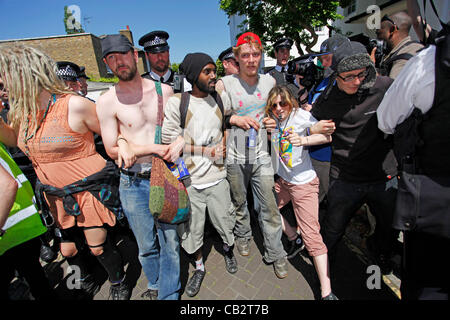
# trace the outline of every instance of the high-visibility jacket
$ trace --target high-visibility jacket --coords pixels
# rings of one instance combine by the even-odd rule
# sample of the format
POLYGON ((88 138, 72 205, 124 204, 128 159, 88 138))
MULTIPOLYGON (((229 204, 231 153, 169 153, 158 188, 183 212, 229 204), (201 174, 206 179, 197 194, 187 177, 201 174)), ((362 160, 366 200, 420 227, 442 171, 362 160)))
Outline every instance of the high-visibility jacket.
POLYGON ((47 230, 43 224, 38 212, 35 202, 33 190, 31 184, 14 161, 4 145, 0 143, 0 165, 15 179, 18 184, 18 188, 15 200, 5 224, 2 229, 7 231, 0 239, 0 255, 3 255, 7 250, 45 233, 47 230))

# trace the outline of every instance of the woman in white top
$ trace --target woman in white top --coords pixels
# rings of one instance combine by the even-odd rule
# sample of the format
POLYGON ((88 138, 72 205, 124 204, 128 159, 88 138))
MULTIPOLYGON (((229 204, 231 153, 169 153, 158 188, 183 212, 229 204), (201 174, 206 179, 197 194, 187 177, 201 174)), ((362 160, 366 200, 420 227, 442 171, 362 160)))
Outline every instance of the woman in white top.
MULTIPOLYGON (((331 136, 323 134, 306 135, 308 128, 314 125, 317 121, 309 112, 301 109, 287 87, 283 86, 276 86, 269 92, 266 108, 266 114, 276 120, 277 128, 271 138, 275 152, 274 156, 277 156, 276 167, 279 178, 275 184, 278 205, 280 209, 291 200, 298 227, 308 253, 312 256, 321 286, 321 295, 323 300, 338 300, 331 290, 327 250, 320 234, 320 227, 318 219, 318 210, 319 204, 318 199, 319 181, 310 161, 309 153, 305 146, 316 145, 331 142, 331 136)), ((294 246, 298 237, 297 227, 292 227, 282 215, 283 231, 294 246)))

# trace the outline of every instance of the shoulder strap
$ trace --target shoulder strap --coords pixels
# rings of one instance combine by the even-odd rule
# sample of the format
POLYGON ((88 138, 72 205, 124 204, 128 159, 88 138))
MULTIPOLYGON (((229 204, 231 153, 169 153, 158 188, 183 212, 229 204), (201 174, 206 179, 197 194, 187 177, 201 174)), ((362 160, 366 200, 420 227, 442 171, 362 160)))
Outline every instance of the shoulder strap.
POLYGON ((183 92, 181 95, 181 99, 179 108, 180 110, 180 126, 183 130, 185 128, 185 124, 188 108, 189 107, 190 93, 188 92, 183 92))
POLYGON ((154 81, 157 94, 158 101, 157 122, 157 123, 155 131, 155 136, 154 143, 157 144, 161 144, 162 139, 161 136, 163 119, 164 115, 163 110, 163 100, 161 84, 159 81, 154 81))

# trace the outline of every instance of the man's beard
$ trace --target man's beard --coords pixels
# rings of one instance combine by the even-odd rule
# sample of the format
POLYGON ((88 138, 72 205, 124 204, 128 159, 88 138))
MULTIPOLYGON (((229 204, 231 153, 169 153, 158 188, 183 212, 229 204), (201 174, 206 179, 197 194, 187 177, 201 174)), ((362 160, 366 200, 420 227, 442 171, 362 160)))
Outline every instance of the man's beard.
POLYGON ((151 68, 158 72, 163 73, 167 72, 167 71, 169 68, 169 62, 168 62, 163 65, 162 66, 158 64, 152 65, 151 68))
MULTIPOLYGON (((134 65, 130 66, 128 71, 123 71, 119 72, 117 71, 116 74, 120 81, 131 81, 135 76, 137 72, 137 67, 135 63, 134 65)), ((118 66, 117 69, 117 70, 120 68, 124 66, 118 66)))
POLYGON ((196 83, 196 85, 200 91, 211 94, 214 93, 215 89, 215 86, 211 87, 210 88, 209 84, 214 83, 215 85, 216 81, 214 80, 212 80, 205 83, 203 82, 198 81, 198 78, 195 83, 196 83))

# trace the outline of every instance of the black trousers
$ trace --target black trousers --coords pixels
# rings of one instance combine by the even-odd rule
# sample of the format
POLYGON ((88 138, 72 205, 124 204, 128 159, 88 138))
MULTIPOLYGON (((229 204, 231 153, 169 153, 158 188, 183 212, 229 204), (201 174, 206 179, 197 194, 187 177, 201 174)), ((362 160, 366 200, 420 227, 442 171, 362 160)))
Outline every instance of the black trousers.
POLYGON ((39 261, 40 248, 41 244, 38 236, 5 252, 0 258, 0 300, 9 300, 8 293, 8 287, 15 274, 15 270, 17 270, 20 276, 24 277, 28 284, 29 284, 31 293, 36 300, 48 300, 55 299, 56 296, 50 286, 44 271, 39 261))
POLYGON ((404 232, 404 251, 402 264, 401 287, 402 300, 448 300, 449 296, 450 274, 450 263, 448 257, 450 240, 445 238, 439 237, 429 234, 414 232, 404 232))

